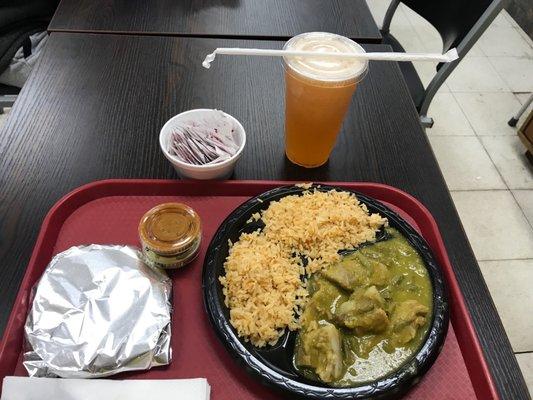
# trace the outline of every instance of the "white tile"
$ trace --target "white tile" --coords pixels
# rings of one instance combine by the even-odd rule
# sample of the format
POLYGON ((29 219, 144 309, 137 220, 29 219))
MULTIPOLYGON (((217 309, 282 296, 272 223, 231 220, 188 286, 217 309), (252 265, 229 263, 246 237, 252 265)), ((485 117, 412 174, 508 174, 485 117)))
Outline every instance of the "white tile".
POLYGON ((477 137, 473 136, 430 136, 429 140, 447 184, 450 190, 475 190, 498 189, 507 189, 499 174, 477 137))
POLYGON ((426 130, 427 136, 442 135, 475 135, 468 121, 454 97, 453 94, 442 92, 435 95, 430 105, 428 112, 428 116, 434 119, 434 123, 433 127, 426 130))
POLYGON ((507 17, 508 16, 510 17, 505 10, 502 10, 496 17, 490 25, 492 27, 511 27, 513 26, 510 21, 507 17))
POLYGON ((515 198, 530 224, 533 228, 533 190, 513 190, 512 192, 515 198))
POLYGON ((447 80, 447 84, 452 92, 480 92, 509 91, 508 87, 498 74, 489 61, 487 57, 465 57, 459 64, 447 80))
POLYGON ((489 57, 490 62, 499 75, 501 76, 508 86, 513 92, 533 92, 533 60, 529 59, 514 57, 489 57))
POLYGON ((442 93, 450 93, 450 90, 446 83, 443 83, 437 92, 437 94, 442 93))
POLYGON ((393 36, 395 37, 405 50, 407 52, 426 52, 425 48, 422 42, 411 25, 404 25, 398 23, 393 19, 390 30, 393 36))
POLYGON ((512 346, 515 352, 533 351, 533 311, 533 292, 531 284, 533 283, 533 259, 526 260, 485 261, 480 263, 480 267, 503 324, 512 346))
POLYGON ((484 54, 479 44, 479 42, 477 42, 470 50, 466 55, 466 57, 480 57, 484 56, 484 54))
POLYGON ((513 93, 508 92, 486 93, 455 93, 454 95, 461 108, 475 131, 477 135, 516 135, 516 128, 510 127, 507 123, 510 118, 518 111, 521 105, 513 93))
POLYGON ((398 8, 404 13, 404 14, 410 22, 413 27, 420 26, 427 26, 427 25, 431 26, 431 24, 420 15, 414 11, 406 5, 402 3, 401 2, 398 8))
MULTIPOLYGON (((367 3, 372 15, 377 24, 381 29, 384 17, 389 6, 391 2, 390 0, 368 0, 367 3)), ((401 3, 400 5, 396 10, 391 23, 391 30, 394 34, 393 28, 399 26, 408 27, 412 27, 409 21, 403 11, 401 3)))
POLYGON ((499 171, 508 187, 511 189, 533 189, 533 167, 527 159, 525 155, 525 148, 517 136, 484 136, 480 138, 489 155, 499 171))
MULTIPOLYGON (((436 64, 430 62, 414 61, 413 65, 424 87, 427 88, 430 83, 436 75, 436 64)), ((450 91, 446 83, 443 83, 439 89, 437 93, 449 93, 450 91)))
POLYGON ((424 46, 425 52, 436 53, 443 53, 443 42, 441 36, 435 28, 428 24, 429 25, 414 27, 415 30, 422 42, 424 46))
MULTIPOLYGON (((515 28, 519 35, 523 37, 521 38, 524 39, 529 46, 533 48, 533 41, 525 31, 515 22, 515 28)), ((510 17, 511 19, 513 18, 511 17, 510 17)), ((514 22, 514 19, 513 20, 514 22)))
POLYGON ((426 89, 428 85, 434 77, 436 73, 436 63, 429 62, 415 61, 413 64, 424 86, 426 89))
POLYGON ((439 33, 429 22, 419 15, 407 7, 405 6, 403 10, 407 18, 410 22, 418 36, 424 45, 425 51, 432 52, 436 52, 441 53, 443 49, 443 44, 442 39, 439 33))
POLYGON ((426 22, 423 18, 410 8, 406 5, 404 3, 400 3, 397 10, 401 10, 405 15, 413 24, 420 23, 421 20, 424 20, 426 22))
POLYGON ((525 57, 531 57, 533 54, 533 50, 529 45, 516 30, 514 27, 490 26, 484 33, 479 40, 479 43, 485 55, 490 56, 502 56, 525 57))
POLYGON ((517 23, 511 15, 504 9, 505 10, 502 10, 500 14, 504 16, 509 22, 513 27, 519 27, 518 23, 517 23))
POLYGON ((373 16, 375 21, 379 27, 381 27, 385 14, 390 4, 390 0, 367 0, 367 4, 373 16))
POLYGON ((497 191, 463 191, 451 192, 452 197, 471 245, 478 260, 518 259, 533 258, 533 230, 526 219, 511 193, 505 190, 497 191))
POLYGON ((403 9, 401 4, 400 4, 395 13, 391 23, 391 30, 395 27, 412 27, 412 25, 406 15, 403 9))
POLYGON ((393 36, 397 39, 405 50, 411 52, 422 52, 424 48, 423 44, 404 12, 404 8, 401 3, 397 9, 391 22, 390 31, 393 36))
POLYGON ((516 31, 529 46, 529 47, 533 49, 533 41, 532 39, 518 24, 509 14, 507 18, 511 21, 511 25, 515 28, 516 31))
POLYGON ((516 357, 525 380, 531 397, 533 397, 533 353, 524 353, 522 354, 517 354, 516 357))

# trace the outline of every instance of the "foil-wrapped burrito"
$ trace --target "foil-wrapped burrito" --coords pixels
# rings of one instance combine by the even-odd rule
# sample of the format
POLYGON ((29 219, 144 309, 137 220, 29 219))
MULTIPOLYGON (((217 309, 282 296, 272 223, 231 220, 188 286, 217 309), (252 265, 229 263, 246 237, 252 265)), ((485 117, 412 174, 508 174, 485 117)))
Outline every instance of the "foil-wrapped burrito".
POLYGON ((164 272, 151 269, 142 262, 139 251, 134 247, 114 245, 90 245, 73 247, 57 255, 52 259, 34 290, 34 297, 25 325, 26 350, 23 363, 30 376, 41 377, 83 378, 102 377, 126 371, 143 370, 156 366, 168 364, 171 359, 170 339, 171 335, 171 281, 164 272))

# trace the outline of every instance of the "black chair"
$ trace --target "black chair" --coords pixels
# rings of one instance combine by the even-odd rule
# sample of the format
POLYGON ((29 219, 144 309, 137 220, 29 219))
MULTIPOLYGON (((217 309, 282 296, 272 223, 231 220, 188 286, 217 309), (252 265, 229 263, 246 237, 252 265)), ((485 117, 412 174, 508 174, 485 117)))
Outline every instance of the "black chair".
MULTIPOLYGON (((23 47, 25 56, 29 45, 29 50, 31 53, 31 43, 29 37, 35 33, 45 31, 60 0, 0 0, 0 73, 2 73, 9 65, 19 48, 23 47)), ((0 113, 3 113, 3 108, 12 106, 20 89, 16 87, 2 84, 0 84, 0 113)))
MULTIPOLYGON (((400 68, 408 85, 412 98, 419 113, 421 124, 425 127, 433 126, 433 121, 427 114, 429 106, 435 94, 460 61, 467 53, 498 14, 503 7, 503 0, 402 0, 402 2, 429 22, 439 33, 443 42, 443 52, 456 47, 460 58, 452 63, 438 64, 436 68, 436 74, 426 89, 424 87, 412 63, 408 62, 399 62, 400 68)), ((383 43, 391 45, 395 52, 405 52, 402 46, 390 33, 390 24, 400 1, 392 0, 384 18, 381 31, 383 38, 383 43)))
POLYGON ((8 85, 0 84, 0 114, 4 113, 3 112, 5 107, 11 107, 14 103, 19 92, 20 92, 20 88, 8 85))

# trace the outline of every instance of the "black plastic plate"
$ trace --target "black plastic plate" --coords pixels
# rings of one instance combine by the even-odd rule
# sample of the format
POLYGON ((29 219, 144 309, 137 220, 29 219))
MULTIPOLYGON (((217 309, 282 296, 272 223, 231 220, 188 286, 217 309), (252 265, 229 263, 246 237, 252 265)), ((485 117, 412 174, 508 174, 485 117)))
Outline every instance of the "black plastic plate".
MULTIPOLYGON (((235 359, 251 373, 266 384, 297 396, 313 399, 382 399, 397 398, 409 390, 428 370, 435 361, 443 346, 449 324, 449 312, 447 292, 443 275, 426 242, 409 224, 393 211, 378 201, 361 194, 354 192, 360 202, 365 204, 372 213, 376 212, 388 219, 390 225, 403 234, 424 260, 433 287, 433 308, 431 324, 423 344, 417 353, 396 371, 378 380, 354 387, 338 388, 307 379, 300 375, 293 365, 293 353, 297 332, 285 332, 276 345, 258 348, 240 339, 230 323, 229 310, 224 304, 222 288, 218 278, 225 273, 223 265, 229 250, 228 239, 235 243, 242 232, 250 232, 263 226, 261 221, 252 224, 246 223, 254 213, 267 208, 271 202, 289 195, 300 195, 305 189, 294 186, 284 186, 264 193, 242 204, 229 215, 216 232, 206 252, 202 278, 204 301, 207 313, 218 337, 235 359)), ((324 191, 334 190, 343 191, 349 190, 326 186, 314 187, 324 191)))

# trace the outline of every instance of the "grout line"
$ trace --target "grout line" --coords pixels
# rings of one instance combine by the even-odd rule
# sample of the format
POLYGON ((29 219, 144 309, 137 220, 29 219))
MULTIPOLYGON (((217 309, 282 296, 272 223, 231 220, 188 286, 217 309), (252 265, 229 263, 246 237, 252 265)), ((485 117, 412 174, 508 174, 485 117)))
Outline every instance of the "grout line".
MULTIPOLYGON (((511 189, 504 178, 504 177, 500 170, 496 164, 488 151, 485 146, 482 140, 478 137, 478 140, 482 146, 483 149, 489 158, 496 170, 501 179, 504 184, 509 190, 510 191, 511 189)), ((513 198, 518 207, 520 208, 520 207, 514 198, 513 196, 513 198)))
MULTIPOLYGON (((461 104, 455 95, 454 92, 450 91, 451 94, 453 98, 459 107, 459 108, 463 114, 475 136, 477 137, 478 135, 473 125, 468 116, 468 115, 461 105, 461 104)), ((474 93, 478 93, 480 92, 476 92, 474 93)))
POLYGON ((496 91, 492 90, 454 90, 450 89, 451 94, 452 93, 468 93, 472 94, 481 93, 483 94, 488 93, 532 93, 530 92, 513 92, 511 89, 507 90, 500 90, 496 91))
POLYGON ((529 36, 513 18, 508 14, 509 18, 507 18, 512 28, 514 28, 521 37, 527 44, 529 47, 533 49, 533 41, 529 36))
MULTIPOLYGON (((516 205, 519 209, 527 225, 533 230, 533 226, 530 222, 526 215, 524 210, 520 205, 513 193, 512 190, 507 183, 503 176, 503 175, 498 167, 485 147, 484 143, 478 138, 483 148, 496 169, 496 170, 500 176, 504 184, 509 190, 512 197, 516 205)), ((485 135, 488 136, 490 135, 485 135)))
POLYGON ((511 93, 516 95, 525 94, 529 94, 533 93, 533 92, 525 90, 526 91, 516 91, 508 90, 510 91, 494 90, 487 90, 471 91, 459 90, 455 90, 454 93, 466 93, 477 94, 475 93, 492 94, 511 93))
MULTIPOLYGON (((507 189, 493 189, 496 190, 511 190, 504 178, 502 174, 492 158, 489 153, 485 147, 482 140, 480 139, 475 130, 475 129, 472 128, 474 132, 478 141, 481 145, 484 151, 493 165, 501 179, 507 189)), ((521 209, 514 196, 513 197, 513 198, 518 207, 521 209)), ((467 119, 470 125, 470 122, 467 117, 467 119)), ((480 190, 478 191, 482 191, 484 190, 480 190)), ((455 95, 454 98, 455 100, 455 95)), ((502 135, 497 135, 500 136, 502 135)))
MULTIPOLYGON (((514 91, 512 92, 515 96, 524 94, 525 95, 531 95, 532 92, 528 91, 514 91)), ((523 104, 520 100, 518 101, 522 104, 523 104)))
MULTIPOLYGON (((460 109, 465 117, 475 135, 462 135, 440 134, 436 134, 433 136, 475 136, 479 138, 492 136, 496 137, 507 136, 515 136, 508 133, 500 134, 482 134, 475 129, 466 112, 458 99, 455 95, 456 93, 479 94, 494 94, 511 93, 515 99, 516 99, 520 106, 523 104, 518 97, 517 94, 527 94, 531 95, 532 92, 527 91, 523 92, 519 92, 495 91, 488 91, 484 92, 478 91, 474 92, 454 91, 450 91, 450 92, 457 103, 460 109)), ((526 112, 525 112, 520 119, 522 120, 524 116, 527 117, 526 112)), ((515 135, 518 127, 515 128, 515 135)))
POLYGON ((513 17, 510 15, 508 11, 504 8, 505 9, 502 9, 501 13, 508 22, 509 22, 510 26, 515 27, 517 24, 513 17))
MULTIPOLYGON (((489 191, 506 192, 510 192, 511 195, 515 203, 520 210, 522 215, 525 220, 526 224, 533 230, 533 224, 528 218, 524 210, 518 201, 513 191, 514 190, 519 191, 517 190, 522 190, 526 191, 533 190, 533 189, 459 189, 457 190, 450 190, 449 189, 450 193, 457 192, 485 192, 489 191)), ((489 259, 483 260, 479 259, 478 261, 497 261, 501 259, 491 260, 487 260, 489 259)), ((515 258, 518 260, 528 260, 531 258, 515 258)), ((505 259, 508 260, 515 260, 515 259, 505 259)), ((504 184, 507 185, 504 180, 504 184)))
MULTIPOLYGON (((506 137, 513 138, 517 136, 518 135, 510 134, 484 134, 480 136, 481 138, 490 137, 506 137)), ((529 190, 526 188, 522 189, 525 190, 529 190)), ((524 146, 524 153, 525 151, 526 150, 524 146)), ((520 189, 515 189, 518 190, 520 189)))
POLYGON ((495 56, 486 56, 488 63, 493 70, 496 74, 501 80, 504 84, 509 90, 512 94, 512 89, 505 79, 504 78, 498 71, 494 65, 491 60, 491 58, 495 58, 495 56))
POLYGON ((478 137, 474 134, 476 133, 470 134, 460 134, 440 133, 432 132, 429 130, 433 128, 426 128, 430 131, 427 133, 426 133, 428 137, 478 137))
POLYGON ((489 64, 493 69, 496 73, 497 75, 508 88, 511 93, 514 93, 513 89, 511 86, 500 73, 496 68, 492 61, 492 59, 497 58, 513 58, 517 59, 530 60, 531 62, 532 58, 531 57, 527 57, 509 56, 490 56, 492 57, 487 57, 489 64))
POLYGON ((533 42, 531 39, 523 29, 519 26, 513 26, 513 27, 518 33, 521 37, 528 45, 529 47, 533 49, 533 42))
MULTIPOLYGON (((506 85, 507 89, 501 90, 488 89, 468 90, 461 89, 457 90, 452 90, 450 87, 450 92, 459 93, 531 93, 530 91, 526 90, 523 92, 517 92, 513 91, 510 87, 506 85)), ((483 58, 487 59, 490 57, 484 56, 482 57, 472 57, 469 59, 476 58, 483 58)), ((492 64, 489 65, 493 68, 492 64)), ((498 77, 500 77, 499 74, 498 77)))
POLYGON ((528 60, 532 60, 533 58, 531 55, 492 55, 488 56, 484 56, 490 59, 499 59, 504 58, 511 59, 528 60))
POLYGON ((450 190, 450 192, 477 192, 496 191, 512 191, 509 189, 493 188, 495 189, 458 189, 450 190))
POLYGON ((477 135, 479 138, 492 137, 514 137, 517 135, 515 134, 501 134, 485 133, 487 134, 477 135))
POLYGON ((528 261, 532 260, 533 262, 533 258, 530 258, 527 257, 523 258, 513 258, 495 259, 480 259, 476 258, 476 261, 481 262, 490 262, 509 261, 528 261))
POLYGON ((511 195, 521 211, 523 216, 524 217, 526 222, 531 228, 533 231, 533 224, 528 218, 524 210, 521 206, 512 190, 509 191, 511 191, 511 195))
POLYGON ((520 351, 514 352, 515 355, 522 354, 529 354, 533 353, 533 349, 532 351, 520 351))

